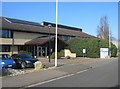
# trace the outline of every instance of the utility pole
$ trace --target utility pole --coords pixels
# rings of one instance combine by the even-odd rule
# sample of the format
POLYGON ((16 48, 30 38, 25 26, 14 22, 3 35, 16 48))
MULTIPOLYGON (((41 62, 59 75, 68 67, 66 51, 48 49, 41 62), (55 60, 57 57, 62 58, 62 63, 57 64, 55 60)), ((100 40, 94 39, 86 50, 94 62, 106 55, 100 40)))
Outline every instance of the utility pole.
POLYGON ((58 24, 57 26, 58 20, 58 0, 56 0, 56 27, 55 40, 55 67, 57 67, 57 32, 58 24))
POLYGON ((50 62, 51 50, 51 43, 50 34, 50 30, 51 24, 48 25, 49 29, 49 62, 50 62))
POLYGON ((110 28, 109 31, 109 57, 111 57, 111 37, 110 28))

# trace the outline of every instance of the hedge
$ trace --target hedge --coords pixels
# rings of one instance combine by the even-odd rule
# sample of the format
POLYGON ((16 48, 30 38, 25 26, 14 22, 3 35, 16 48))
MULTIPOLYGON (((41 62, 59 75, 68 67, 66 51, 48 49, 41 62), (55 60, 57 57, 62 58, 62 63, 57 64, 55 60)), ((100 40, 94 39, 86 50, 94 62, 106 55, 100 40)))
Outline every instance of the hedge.
MULTIPOLYGON (((76 55, 80 57, 84 56, 83 55, 82 50, 85 49, 86 49, 86 55, 87 57, 96 58, 100 57, 100 48, 108 48, 109 46, 109 44, 107 40, 103 40, 103 39, 98 40, 97 38, 75 38, 68 41, 68 47, 66 47, 72 51, 70 52, 76 52, 76 55)), ((111 43, 111 46, 112 44, 110 51, 111 49, 111 55, 112 57, 116 57, 117 53, 117 49, 115 45, 111 43)))
MULTIPOLYGON (((64 51, 62 50, 59 52, 57 52, 57 57, 58 59, 62 57, 64 57, 64 51)), ((50 57, 50 58, 55 59, 55 52, 53 52, 50 57)))
POLYGON ((32 53, 27 51, 20 50, 18 53, 20 53, 32 55, 32 53))

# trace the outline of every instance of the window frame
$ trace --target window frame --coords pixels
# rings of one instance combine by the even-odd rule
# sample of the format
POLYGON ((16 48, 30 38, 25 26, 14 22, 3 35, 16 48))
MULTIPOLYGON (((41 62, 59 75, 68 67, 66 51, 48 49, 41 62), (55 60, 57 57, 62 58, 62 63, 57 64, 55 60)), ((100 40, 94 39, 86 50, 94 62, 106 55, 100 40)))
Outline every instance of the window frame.
POLYGON ((0 45, 0 52, 10 52, 10 47, 11 49, 10 45, 0 45))
POLYGON ((0 38, 13 38, 13 31, 5 29, 3 30, 4 29, 1 30, 0 28, 0 38))

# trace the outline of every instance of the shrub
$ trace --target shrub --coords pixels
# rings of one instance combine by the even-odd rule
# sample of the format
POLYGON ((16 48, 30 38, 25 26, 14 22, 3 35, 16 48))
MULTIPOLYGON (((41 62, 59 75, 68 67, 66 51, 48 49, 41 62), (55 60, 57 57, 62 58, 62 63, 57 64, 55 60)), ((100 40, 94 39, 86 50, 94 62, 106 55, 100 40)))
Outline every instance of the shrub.
POLYGON ((25 54, 23 53, 27 54, 32 55, 32 53, 27 51, 20 50, 18 53, 22 53, 25 54))
POLYGON ((66 56, 66 59, 70 59, 70 56, 66 56))
POLYGON ((64 54, 64 50, 62 50, 59 52, 61 57, 62 57, 66 56, 64 54))
POLYGON ((117 55, 117 50, 116 46, 112 44, 111 51, 111 55, 112 57, 116 57, 117 55))
POLYGON ((5 76, 12 74, 9 70, 8 68, 4 68, 0 70, 0 77, 5 76))
MULTIPOLYGON (((62 57, 60 53, 61 52, 57 52, 57 57, 58 59, 62 57)), ((51 56, 50 57, 50 58, 55 59, 55 52, 53 52, 51 56)))
MULTIPOLYGON (((109 44, 108 41, 108 40, 99 39, 101 40, 99 42, 97 38, 75 38, 68 41, 68 47, 66 47, 72 51, 70 52, 76 52, 76 55, 80 57, 84 56, 83 55, 82 49, 83 50, 85 47, 86 51, 86 57, 96 58, 100 57, 100 48, 108 48, 109 45, 107 44, 109 44)), ((115 57, 117 53, 117 49, 115 45, 112 44, 111 49, 111 56, 114 57, 115 57)))

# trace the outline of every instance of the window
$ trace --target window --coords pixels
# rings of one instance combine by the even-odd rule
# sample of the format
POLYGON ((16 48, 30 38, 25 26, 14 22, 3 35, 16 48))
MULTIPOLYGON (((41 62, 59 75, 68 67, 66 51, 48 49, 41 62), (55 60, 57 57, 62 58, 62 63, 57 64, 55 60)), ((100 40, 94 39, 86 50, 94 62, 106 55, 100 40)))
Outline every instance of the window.
POLYGON ((0 52, 10 52, 10 46, 8 45, 0 45, 0 52))
POLYGON ((60 36, 59 36, 62 40, 67 41, 73 38, 72 36, 68 36, 62 35, 60 36))
POLYGON ((0 38, 12 38, 12 32, 9 30, 0 30, 0 38))
POLYGON ((63 40, 67 41, 68 39, 69 41, 69 36, 62 36, 63 40))

